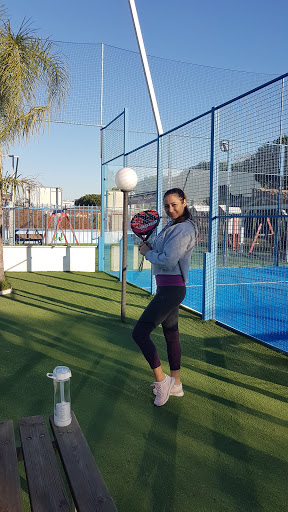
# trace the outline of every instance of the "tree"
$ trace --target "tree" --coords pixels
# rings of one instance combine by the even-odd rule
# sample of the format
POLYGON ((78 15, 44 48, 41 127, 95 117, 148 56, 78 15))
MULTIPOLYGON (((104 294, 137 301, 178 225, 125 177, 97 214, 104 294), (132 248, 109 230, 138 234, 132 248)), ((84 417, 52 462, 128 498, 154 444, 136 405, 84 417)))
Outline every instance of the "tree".
POLYGON ((75 204, 76 206, 81 205, 87 206, 90 205, 101 206, 101 195, 99 194, 87 194, 83 196, 76 200, 75 199, 75 204))
MULTIPOLYGON (((2 209, 3 193, 8 183, 7 178, 3 177, 3 164, 2 159, 3 151, 16 142, 20 143, 29 142, 31 136, 38 136, 41 130, 45 130, 45 124, 49 119, 49 114, 53 108, 61 108, 68 90, 68 75, 64 63, 54 49, 53 43, 49 40, 43 40, 35 35, 30 25, 23 21, 18 32, 14 33, 11 28, 9 21, 4 21, 2 8, 2 20, 0 28, 0 284, 4 279, 3 244, 3 216, 2 209)), ((27 179, 18 180, 14 178, 10 184, 16 189, 23 184, 27 184, 27 179)))

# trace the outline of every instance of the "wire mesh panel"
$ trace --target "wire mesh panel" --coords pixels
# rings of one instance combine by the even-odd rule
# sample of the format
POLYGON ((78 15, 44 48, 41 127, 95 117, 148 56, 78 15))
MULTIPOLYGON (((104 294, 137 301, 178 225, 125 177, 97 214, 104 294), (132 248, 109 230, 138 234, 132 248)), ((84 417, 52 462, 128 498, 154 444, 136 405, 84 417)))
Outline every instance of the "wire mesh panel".
POLYGON ((197 246, 193 254, 192 263, 193 268, 202 267, 203 261, 203 251, 208 250, 207 225, 207 221, 209 210, 209 200, 210 178, 209 170, 210 166, 210 133, 211 115, 209 113, 163 136, 162 151, 163 179, 163 192, 170 188, 177 187, 182 188, 186 194, 188 206, 199 229, 199 237, 197 241, 197 246))
POLYGON ((125 110, 109 123, 101 131, 101 147, 102 169, 101 211, 102 211, 101 237, 99 247, 98 262, 99 268, 107 272, 120 277, 120 244, 122 233, 122 229, 123 215, 122 211, 123 199, 123 193, 117 189, 115 182, 115 176, 119 169, 123 167, 125 148, 125 138, 126 132, 125 130, 126 114, 125 110))
POLYGON ((166 134, 162 137, 161 151, 162 179, 162 196, 169 189, 176 187, 183 189, 187 198, 187 203, 199 231, 199 236, 196 242, 196 246, 192 255, 186 296, 183 304, 198 312, 202 312, 202 280, 201 275, 203 264, 203 252, 207 251, 208 237, 207 229, 208 225, 210 177, 209 173, 210 161, 210 133, 211 117, 209 113, 166 134), (191 269, 199 269, 196 273, 191 269))
POLYGON ((247 96, 221 108, 220 116, 219 197, 219 220, 218 239, 216 319, 263 341, 268 342, 279 348, 288 350, 288 327, 287 302, 287 212, 288 204, 286 193, 288 172, 287 157, 287 127, 288 95, 283 78, 247 96))
MULTIPOLYGON (((126 164, 131 167, 136 171, 138 178, 138 182, 135 188, 129 195, 128 233, 128 251, 127 274, 127 280, 132 283, 146 290, 151 291, 151 266, 149 262, 144 261, 143 271, 139 272, 139 266, 142 258, 138 251, 138 247, 140 240, 137 236, 132 233, 130 225, 131 218, 137 213, 144 210, 157 208, 157 166, 158 142, 157 140, 134 151, 126 156, 126 164)), ((156 233, 148 240, 152 243, 156 233)))
POLYGON ((99 253, 99 258, 103 258, 103 270, 108 273, 120 277, 120 243, 122 236, 123 213, 122 209, 123 205, 123 193, 115 186, 115 176, 119 169, 123 167, 123 157, 119 157, 102 167, 102 171, 103 175, 102 180, 103 185, 102 194, 102 212, 103 210, 102 224, 103 254, 99 253))
MULTIPOLYGON (((102 44, 94 44, 63 42, 55 42, 56 48, 65 64, 69 75, 69 91, 65 103, 65 107, 60 111, 56 107, 51 114, 51 120, 56 122, 97 126, 101 126, 101 85, 103 85, 103 79, 101 75, 102 44)), ((40 94, 39 102, 43 101, 40 94)), ((113 116, 114 115, 110 115, 110 120, 113 116)), ((121 110, 119 107, 117 113, 121 110)))
POLYGON ((123 112, 117 117, 101 130, 102 138, 102 142, 101 146, 102 150, 102 160, 103 164, 110 161, 123 155, 125 150, 124 141, 124 133, 125 113, 123 112))
MULTIPOLYGON (((69 74, 70 87, 64 110, 52 112, 51 119, 55 122, 103 126, 118 115, 124 106, 129 108, 131 120, 130 129, 134 131, 154 132, 154 121, 139 53, 129 51, 104 44, 76 43, 56 41, 56 47, 65 63, 69 74)), ((151 56, 148 57, 163 126, 166 131, 210 109, 212 105, 218 105, 271 79, 272 75, 221 69, 151 56)), ((137 147, 144 142, 134 145, 132 140, 129 150, 137 147)))

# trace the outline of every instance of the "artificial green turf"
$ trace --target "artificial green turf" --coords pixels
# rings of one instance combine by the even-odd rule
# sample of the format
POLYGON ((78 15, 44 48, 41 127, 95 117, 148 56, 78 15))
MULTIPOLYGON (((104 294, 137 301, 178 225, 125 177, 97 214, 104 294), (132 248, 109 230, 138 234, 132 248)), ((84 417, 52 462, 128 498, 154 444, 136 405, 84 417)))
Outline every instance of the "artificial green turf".
MULTIPOLYGON (((58 364, 68 365, 72 371, 71 389, 72 405, 119 512, 280 512, 288 510, 287 476, 288 472, 288 396, 287 357, 249 339, 228 331, 212 322, 202 322, 198 316, 183 310, 179 313, 182 344, 182 377, 185 393, 183 398, 171 397, 165 406, 158 408, 153 405, 152 376, 146 362, 131 338, 132 326, 151 297, 143 291, 127 285, 127 324, 120 323, 121 282, 110 276, 97 272, 93 274, 77 273, 11 273, 7 275, 14 289, 14 295, 0 298, 1 356, 0 360, 1 382, 0 409, 2 419, 14 419, 15 428, 20 417, 42 413, 47 419, 53 408, 53 393, 51 381, 45 376, 58 364)), ((157 328, 153 336, 163 362, 164 370, 168 371, 161 328, 157 328)), ((22 482, 25 511, 29 511, 26 484, 22 467, 22 482)))

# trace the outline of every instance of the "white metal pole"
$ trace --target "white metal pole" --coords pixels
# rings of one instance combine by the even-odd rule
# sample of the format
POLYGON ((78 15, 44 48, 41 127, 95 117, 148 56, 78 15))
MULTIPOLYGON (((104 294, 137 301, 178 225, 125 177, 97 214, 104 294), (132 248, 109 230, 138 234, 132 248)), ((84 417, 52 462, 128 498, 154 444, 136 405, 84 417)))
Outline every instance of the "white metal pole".
POLYGON ((101 83, 100 102, 100 157, 102 160, 103 138, 102 128, 103 126, 103 100, 104 80, 104 45, 102 42, 101 49, 101 83))
POLYGON ((102 42, 101 49, 101 84, 100 103, 100 126, 102 129, 103 121, 103 89, 104 83, 103 79, 104 73, 104 45, 102 42))
POLYGON ((159 135, 163 134, 163 130, 160 116, 153 84, 148 62, 145 48, 141 30, 137 12, 135 2, 134 0, 129 0, 129 3, 132 17, 137 40, 143 67, 147 85, 151 103, 158 134, 159 135))

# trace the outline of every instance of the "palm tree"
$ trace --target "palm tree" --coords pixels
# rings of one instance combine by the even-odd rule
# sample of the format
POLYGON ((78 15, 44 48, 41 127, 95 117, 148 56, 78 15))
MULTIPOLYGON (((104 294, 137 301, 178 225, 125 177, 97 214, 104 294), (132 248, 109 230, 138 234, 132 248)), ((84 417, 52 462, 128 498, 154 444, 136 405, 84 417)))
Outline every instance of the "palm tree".
MULTIPOLYGON (((32 135, 38 136, 41 130, 44 130, 53 108, 61 108, 68 90, 68 75, 63 61, 54 49, 54 44, 49 40, 43 40, 35 35, 30 25, 24 20, 18 32, 14 33, 11 28, 10 23, 3 20, 3 10, 0 5, 0 18, 2 16, 2 22, 0 28, 0 287, 5 278, 4 273, 3 250, 3 219, 2 206, 4 189, 7 188, 8 180, 3 175, 3 165, 2 158, 3 152, 16 142, 20 143, 28 142, 32 135)), ((9 181, 14 188, 27 183, 27 179, 9 181)))

